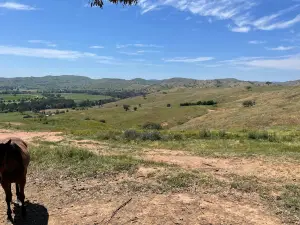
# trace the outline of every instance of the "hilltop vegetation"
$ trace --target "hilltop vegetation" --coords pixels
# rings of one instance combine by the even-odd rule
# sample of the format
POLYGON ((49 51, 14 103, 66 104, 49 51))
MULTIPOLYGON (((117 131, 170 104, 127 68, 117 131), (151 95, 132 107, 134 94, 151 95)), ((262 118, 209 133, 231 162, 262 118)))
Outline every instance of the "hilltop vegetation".
POLYGON ((298 85, 300 81, 293 81, 281 83, 252 82, 248 81, 242 81, 235 79, 198 80, 183 78, 174 78, 162 80, 147 80, 139 78, 130 80, 105 78, 101 79, 93 79, 83 76, 64 75, 60 76, 31 77, 5 78, 0 78, 0 90, 15 88, 27 90, 58 90, 62 89, 71 90, 120 90, 124 89, 131 90, 146 90, 149 92, 165 89, 170 89, 178 87, 192 87, 196 88, 227 87, 254 86, 282 85, 285 86, 291 86, 298 85))

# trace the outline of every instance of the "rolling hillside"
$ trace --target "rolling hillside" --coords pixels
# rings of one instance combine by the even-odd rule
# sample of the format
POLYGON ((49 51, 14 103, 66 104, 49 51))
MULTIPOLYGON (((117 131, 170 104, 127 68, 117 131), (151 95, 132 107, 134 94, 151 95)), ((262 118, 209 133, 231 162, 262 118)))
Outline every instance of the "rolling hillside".
MULTIPOLYGON (((114 90, 129 89, 141 89, 148 90, 149 92, 180 87, 204 88, 219 87, 233 87, 256 86, 267 86, 266 82, 255 82, 243 81, 235 79, 198 80, 183 78, 174 78, 162 80, 147 80, 139 78, 130 80, 106 78, 100 79, 92 79, 88 77, 69 75, 64 75, 60 76, 29 77, 7 78, 0 78, 0 89, 11 88, 16 88, 34 90, 61 89, 91 90, 110 89, 114 90)), ((273 83, 272 86, 276 85, 291 86, 299 85, 300 81, 288 81, 290 82, 278 83, 273 83)))

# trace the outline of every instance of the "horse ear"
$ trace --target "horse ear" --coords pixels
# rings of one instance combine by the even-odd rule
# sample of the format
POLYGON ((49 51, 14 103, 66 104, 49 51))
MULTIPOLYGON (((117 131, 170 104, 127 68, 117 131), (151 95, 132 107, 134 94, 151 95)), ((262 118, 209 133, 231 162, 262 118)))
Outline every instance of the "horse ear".
POLYGON ((11 143, 11 139, 9 140, 4 144, 6 145, 10 145, 11 143))

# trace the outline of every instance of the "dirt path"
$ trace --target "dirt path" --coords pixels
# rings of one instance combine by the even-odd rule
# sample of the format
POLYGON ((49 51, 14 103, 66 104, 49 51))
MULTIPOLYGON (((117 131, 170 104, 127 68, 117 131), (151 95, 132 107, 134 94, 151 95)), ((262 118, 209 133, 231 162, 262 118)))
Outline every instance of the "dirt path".
MULTIPOLYGON (((29 201, 28 206, 28 218, 27 222, 22 221, 16 208, 17 215, 15 224, 104 224, 121 204, 131 198, 131 202, 119 211, 109 224, 213 224, 250 224, 269 225, 283 224, 278 216, 271 212, 261 201, 257 194, 245 194, 238 196, 230 190, 225 190, 220 194, 207 193, 205 189, 195 193, 187 192, 159 194, 148 191, 132 191, 121 184, 127 178, 116 178, 104 180, 99 178, 91 178, 83 180, 78 180, 68 177, 60 177, 51 179, 36 172, 31 172, 28 177, 28 183, 26 189, 26 196, 29 201)), ((224 177, 229 174, 234 174, 252 176, 257 176, 264 179, 276 178, 300 181, 300 165, 285 163, 272 163, 260 160, 235 158, 225 159, 207 158, 194 156, 182 151, 175 151, 158 149, 145 151, 142 155, 144 159, 178 165, 186 170, 197 169, 211 173, 217 177, 224 177)), ((5 130, 0 130, 0 139, 10 136, 20 137, 30 142, 40 139, 48 141, 57 142, 64 139, 61 133, 41 132, 13 132, 5 130)), ((103 147, 101 143, 93 141, 71 141, 75 146, 84 148, 99 153, 103 147)), ((5 224, 5 200, 3 191, 0 191, 0 223, 5 224)), ((136 173, 152 173, 152 169, 140 168, 136 173)), ((137 175, 130 179, 138 179, 137 175)))
MULTIPOLYGON (((281 224, 280 220, 272 215, 261 205, 257 203, 256 197, 252 196, 247 196, 243 199, 237 199, 232 197, 230 193, 224 193, 222 197, 210 194, 173 193, 165 194, 141 193, 134 193, 125 189, 119 188, 114 181, 104 181, 92 179, 79 181, 68 179, 55 180, 47 181, 37 178, 35 174, 30 174, 28 184, 26 190, 26 195, 30 202, 28 205, 28 218, 25 222, 20 218, 18 209, 16 209, 17 217, 15 224, 34 224, 38 225, 49 224, 106 224, 114 211, 125 202, 132 197, 131 202, 123 208, 119 210, 115 217, 111 220, 111 224, 193 224, 258 224, 272 225, 281 224)), ((1 192, 0 215, 0 223, 5 224, 5 206, 3 194, 1 192)))

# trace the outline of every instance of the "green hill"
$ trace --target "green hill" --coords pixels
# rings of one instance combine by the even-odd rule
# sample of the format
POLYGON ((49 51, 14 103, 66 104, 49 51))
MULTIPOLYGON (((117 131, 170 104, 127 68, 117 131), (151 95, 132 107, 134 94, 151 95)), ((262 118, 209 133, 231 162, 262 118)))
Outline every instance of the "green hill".
MULTIPOLYGON (((147 80, 140 78, 130 80, 106 78, 100 79, 93 79, 88 77, 71 75, 64 75, 60 76, 29 77, 5 78, 0 78, 0 89, 12 88, 16 88, 28 90, 36 90, 59 89, 88 90, 99 90, 104 89, 119 90, 123 89, 128 90, 134 90, 141 89, 148 90, 149 92, 180 87, 201 88, 224 87, 264 86, 268 85, 264 82, 255 82, 243 81, 231 78, 229 79, 201 80, 182 78, 175 78, 160 80, 147 80)), ((290 82, 278 83, 273 83, 270 85, 277 85, 292 86, 299 85, 300 81, 288 81, 290 82)))

